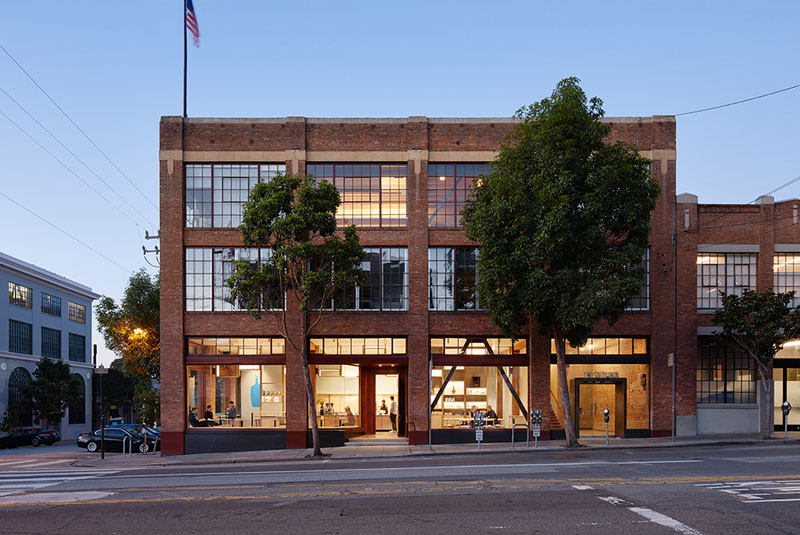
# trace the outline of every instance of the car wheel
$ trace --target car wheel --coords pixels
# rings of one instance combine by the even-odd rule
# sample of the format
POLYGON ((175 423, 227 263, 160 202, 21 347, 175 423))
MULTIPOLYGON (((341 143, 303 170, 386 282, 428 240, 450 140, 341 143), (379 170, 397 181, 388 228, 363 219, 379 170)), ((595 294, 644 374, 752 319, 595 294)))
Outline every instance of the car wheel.
POLYGON ((32 441, 31 445, 34 447, 38 447, 40 445, 40 441, 38 438, 34 438, 32 441))
POLYGON ((86 447, 89 452, 94 452, 98 450, 98 446, 96 442, 89 442, 86 447))
POLYGON ((143 443, 141 443, 139 447, 139 452, 141 453, 145 453, 149 451, 149 444, 143 443))

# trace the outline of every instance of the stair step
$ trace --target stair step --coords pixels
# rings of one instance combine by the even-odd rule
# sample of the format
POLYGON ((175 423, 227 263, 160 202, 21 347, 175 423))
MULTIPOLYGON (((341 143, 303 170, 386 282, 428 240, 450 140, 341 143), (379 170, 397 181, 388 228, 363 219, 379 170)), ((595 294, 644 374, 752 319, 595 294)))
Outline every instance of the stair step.
POLYGON ((407 439, 401 438, 351 438, 347 440, 347 445, 352 446, 404 446, 408 445, 407 439))

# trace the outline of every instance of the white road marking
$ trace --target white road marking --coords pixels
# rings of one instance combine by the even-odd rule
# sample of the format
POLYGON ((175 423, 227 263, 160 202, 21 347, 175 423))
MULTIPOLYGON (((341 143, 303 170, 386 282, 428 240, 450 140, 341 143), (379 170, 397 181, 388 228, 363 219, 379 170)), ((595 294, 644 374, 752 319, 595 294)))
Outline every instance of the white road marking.
POLYGON ((28 494, 6 496, 0 497, 0 505, 24 504, 35 503, 59 503, 83 501, 103 498, 112 495, 112 492, 94 491, 85 491, 81 492, 50 493, 28 494))
POLYGON ((702 533, 670 517, 647 508, 635 507, 629 507, 629 510, 642 516, 652 522, 672 529, 685 535, 700 535, 702 533))
POLYGON ((584 490, 593 490, 593 487, 586 485, 573 485, 573 488, 583 491, 584 490))
POLYGON ((763 503, 786 502, 791 502, 800 501, 800 498, 789 498, 785 499, 761 499, 753 501, 744 501, 741 503, 763 503))
POLYGON ((632 506, 633 504, 623 499, 612 496, 602 497, 597 497, 601 500, 614 505, 632 506))
POLYGON ((787 495, 800 495, 800 487, 797 480, 782 480, 778 481, 753 481, 741 482, 719 483, 703 487, 708 490, 714 490, 737 497, 744 503, 764 503, 788 501, 800 501, 800 498, 786 498, 787 495))

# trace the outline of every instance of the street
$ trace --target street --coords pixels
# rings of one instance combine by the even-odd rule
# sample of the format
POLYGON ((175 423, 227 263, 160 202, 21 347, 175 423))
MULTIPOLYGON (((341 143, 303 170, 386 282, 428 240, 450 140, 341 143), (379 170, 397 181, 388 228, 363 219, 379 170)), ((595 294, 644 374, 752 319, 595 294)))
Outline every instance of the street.
POLYGON ((101 533, 331 533, 659 533, 710 534, 797 533, 800 522, 800 455, 796 444, 775 444, 759 446, 738 446, 518 452, 336 460, 118 468, 80 468, 58 459, 15 463, 6 455, 0 461, 0 516, 5 533, 76 533, 90 530, 101 533))

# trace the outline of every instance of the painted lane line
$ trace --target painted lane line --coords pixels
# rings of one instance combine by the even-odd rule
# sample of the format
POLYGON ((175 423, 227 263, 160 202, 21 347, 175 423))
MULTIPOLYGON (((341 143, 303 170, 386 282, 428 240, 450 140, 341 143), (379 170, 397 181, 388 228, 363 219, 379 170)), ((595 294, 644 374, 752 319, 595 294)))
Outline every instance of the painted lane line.
POLYGON ((612 505, 632 506, 634 504, 623 499, 612 496, 608 496, 604 497, 598 496, 599 499, 612 505))
POLYGON ((750 500, 744 501, 741 503, 765 503, 788 502, 793 502, 800 501, 800 498, 789 498, 785 499, 768 499, 750 500))
POLYGON ((593 487, 592 487, 588 485, 573 485, 573 488, 583 491, 584 490, 593 490, 593 487))
MULTIPOLYGON (((180 477, 199 476, 207 476, 224 475, 234 473, 238 475, 281 475, 290 474, 294 475, 315 474, 334 474, 356 472, 391 472, 444 470, 453 469, 473 469, 490 470, 500 468, 527 468, 550 467, 573 467, 631 465, 700 463, 704 460, 675 460, 673 461, 631 461, 625 462, 591 461, 575 463, 536 463, 514 464, 447 465, 435 466, 358 468, 294 470, 254 471, 230 472, 215 472, 181 473, 180 477)), ((117 476, 121 479, 136 478, 172 477, 177 474, 131 474, 117 476)))
MULTIPOLYGON (((70 462, 72 460, 58 460, 45 462, 41 462, 37 460, 32 460, 34 461, 30 461, 30 465, 33 466, 42 466, 56 464, 62 464, 66 462, 70 462)), ((23 465, 24 466, 18 466, 14 468, 17 468, 26 467, 23 465)))
POLYGON ((647 508, 635 507, 629 507, 629 510, 647 519, 652 522, 672 529, 685 535, 700 535, 702 533, 670 517, 647 508))

